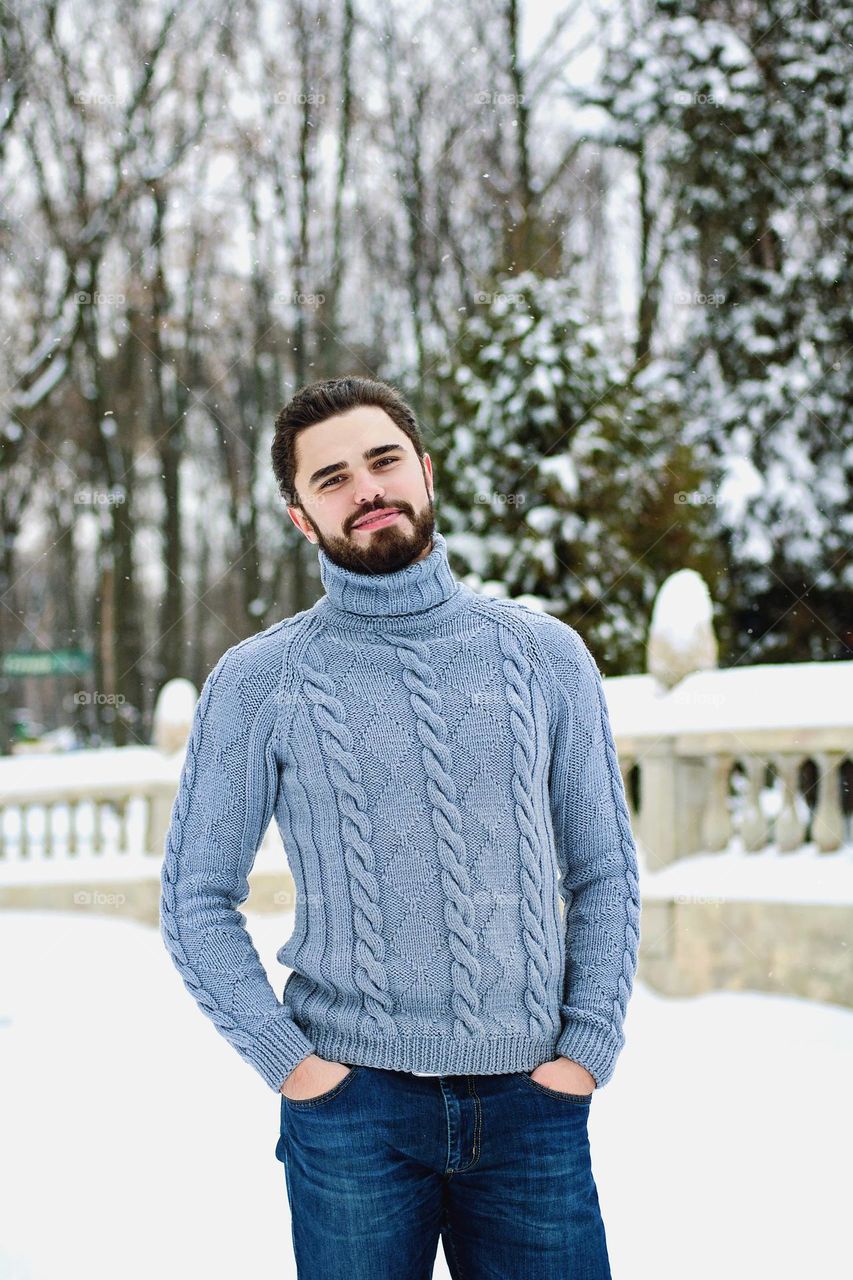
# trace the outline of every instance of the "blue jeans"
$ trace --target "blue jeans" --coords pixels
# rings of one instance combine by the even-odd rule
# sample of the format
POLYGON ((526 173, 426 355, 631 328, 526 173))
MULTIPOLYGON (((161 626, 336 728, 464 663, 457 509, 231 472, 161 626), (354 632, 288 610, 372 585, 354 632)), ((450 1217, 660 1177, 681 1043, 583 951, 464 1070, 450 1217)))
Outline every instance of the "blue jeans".
POLYGON ((335 1087, 313 1098, 291 1101, 282 1095, 280 1133, 274 1156, 284 1164, 298 1280, 430 1280, 440 1236, 453 1280, 611 1280, 605 1232, 591 1167, 587 1124, 592 1095, 571 1095, 534 1082, 528 1073, 418 1077, 405 1072, 355 1065, 335 1087))

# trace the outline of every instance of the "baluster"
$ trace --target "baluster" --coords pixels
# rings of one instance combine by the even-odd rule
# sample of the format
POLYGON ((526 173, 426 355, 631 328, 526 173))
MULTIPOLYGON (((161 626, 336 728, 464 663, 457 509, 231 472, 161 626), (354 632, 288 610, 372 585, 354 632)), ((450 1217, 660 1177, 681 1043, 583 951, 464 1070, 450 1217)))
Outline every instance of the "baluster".
POLYGON ((114 802, 117 817, 116 854, 126 854, 130 852, 129 826, 129 804, 127 796, 122 796, 114 802))
POLYGON ((146 817, 144 853, 160 859, 163 855, 166 838, 169 828, 174 800, 174 793, 171 788, 165 789, 159 785, 146 798, 146 817))
POLYGON ((46 804, 43 811, 44 819, 44 829, 43 856, 45 860, 53 860, 55 857, 55 835, 54 828, 56 812, 56 806, 52 804, 46 804))
POLYGON ((751 755, 746 757, 743 762, 747 777, 748 788, 745 796, 740 830, 745 852, 754 852, 762 848, 767 843, 769 836, 767 820, 760 803, 760 794, 763 787, 766 765, 763 758, 751 755))
POLYGON ((829 852, 839 849, 843 841, 843 820, 840 789, 840 770, 844 754, 840 751, 813 752, 819 770, 817 802, 813 818, 812 835, 820 852, 829 852))
POLYGON ((6 821, 7 815, 13 810, 11 805, 0 810, 0 861, 8 861, 10 842, 7 835, 6 828, 6 821))
POLYGON ((33 842, 30 827, 30 813, 32 807, 24 803, 21 807, 21 819, 22 821, 20 850, 22 859, 29 861, 32 857, 33 853, 33 842))
POLYGON ((633 803, 632 792, 630 785, 630 775, 635 762, 633 758, 625 758, 619 757, 619 766, 623 784, 630 819, 632 827, 634 826, 637 816, 633 803))
POLYGON ((153 845, 152 844, 154 817, 154 803, 151 795, 147 794, 144 798, 144 805, 142 817, 142 847, 141 852, 144 854, 151 854, 153 845))
MULTIPOLYGON (((0 823, 0 859, 8 865, 10 863, 14 837, 11 831, 7 832, 7 824, 6 819, 13 814, 16 816, 19 830, 21 821, 20 806, 16 804, 8 806, 3 812, 3 819, 0 823)), ((18 844, 18 852, 20 849, 20 844, 18 844)))
POLYGON ((708 762, 709 780, 707 799, 702 828, 702 844, 705 851, 714 852, 724 850, 729 843, 732 832, 731 814, 729 806, 729 777, 734 758, 729 754, 721 753, 711 757, 708 762))
POLYGON ((101 856, 104 852, 104 802, 95 798, 93 803, 94 809, 93 820, 92 853, 96 856, 101 856))
POLYGON ((69 800, 68 805, 68 824, 67 853, 68 857, 73 858, 79 856, 79 839, 78 820, 80 807, 79 802, 73 800, 69 800))
POLYGON ((805 824, 799 815, 796 802, 799 767, 801 756, 781 753, 773 757, 782 786, 782 805, 776 820, 775 829, 776 843, 780 852, 789 852, 802 847, 805 835, 805 824))

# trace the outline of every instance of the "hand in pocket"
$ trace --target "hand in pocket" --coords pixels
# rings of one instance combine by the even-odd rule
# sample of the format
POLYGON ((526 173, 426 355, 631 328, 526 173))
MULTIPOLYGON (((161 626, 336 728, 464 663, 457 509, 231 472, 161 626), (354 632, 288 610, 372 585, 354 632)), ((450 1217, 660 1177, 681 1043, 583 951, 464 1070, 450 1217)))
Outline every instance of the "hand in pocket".
POLYGON ((312 1053, 300 1062, 288 1076, 279 1090, 290 1101, 306 1101, 330 1091, 353 1069, 349 1066, 341 1063, 327 1061, 312 1053))

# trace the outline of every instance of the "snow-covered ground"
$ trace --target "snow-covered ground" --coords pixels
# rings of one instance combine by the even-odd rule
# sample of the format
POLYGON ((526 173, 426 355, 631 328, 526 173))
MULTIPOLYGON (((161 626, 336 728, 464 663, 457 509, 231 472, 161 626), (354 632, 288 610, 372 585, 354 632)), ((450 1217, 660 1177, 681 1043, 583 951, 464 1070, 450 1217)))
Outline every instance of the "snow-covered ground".
POLYGON ((853 905, 853 847, 848 843, 832 853, 821 853, 813 842, 792 852, 781 852, 774 845, 752 852, 744 851, 740 838, 736 837, 729 848, 723 852, 699 854, 680 859, 657 871, 649 871, 642 853, 637 857, 642 899, 679 899, 705 901, 753 900, 796 904, 853 905))
MULTIPOLYGON (((283 1166, 274 1159, 279 1101, 194 1006, 155 929, 126 921, 46 913, 8 912, 0 917, 0 1280, 181 1280, 202 1275, 207 1280, 284 1280, 295 1276, 283 1166)), ((849 1153, 853 1148, 853 1012, 792 998, 722 993, 687 999, 662 998, 638 982, 628 1013, 627 1042, 613 1080, 594 1101, 589 1121, 594 1167, 607 1228, 614 1280, 745 1280, 843 1276, 850 1262, 849 1153)), ((292 930, 292 916, 247 915, 248 926, 279 995, 286 975, 273 956, 292 930)), ((435 1280, 449 1275, 439 1248, 435 1280)))

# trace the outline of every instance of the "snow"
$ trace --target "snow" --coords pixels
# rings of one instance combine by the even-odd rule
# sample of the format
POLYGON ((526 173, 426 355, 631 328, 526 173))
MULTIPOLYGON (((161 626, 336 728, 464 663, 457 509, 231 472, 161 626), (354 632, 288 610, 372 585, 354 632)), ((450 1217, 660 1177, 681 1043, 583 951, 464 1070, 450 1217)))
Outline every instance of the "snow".
POLYGON ((575 462, 569 453, 563 453, 541 459, 538 463, 538 470, 542 476, 554 476, 558 481, 563 491, 567 496, 575 498, 579 496, 580 490, 580 480, 575 462))
POLYGON ((28 390, 16 390, 14 397, 15 406, 20 411, 34 409, 44 400, 65 375, 68 365, 67 358, 63 353, 52 360, 28 390))
POLYGON ((148 746, 128 746, 119 748, 85 749, 67 753, 58 758, 53 754, 35 752, 0 758, 0 787, 4 795, 30 794, 34 798, 43 798, 46 791, 52 798, 60 790, 88 793, 95 777, 99 789, 106 793, 127 794, 142 791, 146 782, 177 783, 182 761, 166 756, 148 746))
POLYGON ((22 380, 35 373, 53 350, 57 347, 69 336, 77 322, 77 304, 72 300, 66 304, 63 313, 52 321, 48 329, 17 372, 18 379, 22 380))
POLYGON ((781 853, 774 845, 751 853, 743 851, 739 836, 725 852, 700 854, 680 859, 661 870, 649 871, 640 859, 640 883, 643 900, 652 899, 703 901, 742 901, 785 902, 793 904, 853 905, 853 847, 849 844, 831 853, 820 853, 814 843, 795 851, 781 853))
POLYGON ((731 454, 725 460, 724 465, 725 471, 717 492, 717 501, 726 520, 731 524, 741 524, 745 517, 749 503, 761 495, 764 488, 764 481, 752 461, 743 455, 731 454))
POLYGON ((690 569, 682 569, 670 575, 662 585, 655 601, 651 622, 651 632, 677 653, 691 652, 697 641, 712 625, 713 607, 707 586, 700 574, 690 569))
POLYGON ((853 662, 767 664, 700 671, 688 675, 666 695, 651 675, 645 674, 610 677, 603 682, 615 736, 649 736, 728 731, 741 734, 768 729, 799 730, 804 737, 810 729, 835 728, 849 731, 853 698, 853 662))
POLYGON ((529 529, 547 538, 559 518, 558 514, 552 506, 540 505, 531 508, 527 511, 525 522, 529 529))
MULTIPOLYGON (((61 914, 9 912, 0 931, 0 968, 5 976, 0 1014, 0 1051, 4 1064, 0 1109, 5 1158, 0 1164, 0 1199, 4 1212, 0 1273, 5 1280, 141 1280, 232 1279, 291 1280, 295 1275, 283 1165, 274 1159, 280 1101, 194 1005, 154 928, 123 921, 61 914)), ((665 999, 638 981, 628 1010, 625 1046, 612 1081, 593 1102, 588 1128, 614 1277, 702 1280, 836 1276, 849 1250, 849 1152, 853 1146, 853 1112, 848 1097, 853 1070, 853 1011, 794 998, 740 992, 665 999)), ((292 930, 292 915, 247 915, 248 927, 279 995, 288 972, 274 962, 275 951, 292 930)), ((439 1247, 434 1280, 449 1275, 439 1247)))
POLYGON ((183 677, 175 677, 166 682, 159 694, 156 713, 158 724, 164 728, 190 727, 195 713, 199 692, 193 682, 183 677))

